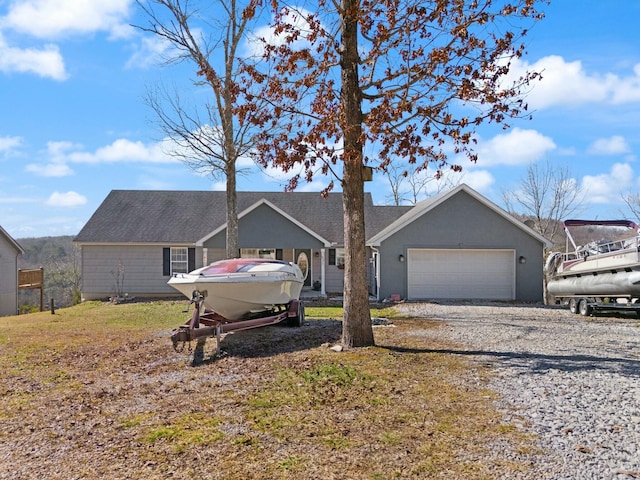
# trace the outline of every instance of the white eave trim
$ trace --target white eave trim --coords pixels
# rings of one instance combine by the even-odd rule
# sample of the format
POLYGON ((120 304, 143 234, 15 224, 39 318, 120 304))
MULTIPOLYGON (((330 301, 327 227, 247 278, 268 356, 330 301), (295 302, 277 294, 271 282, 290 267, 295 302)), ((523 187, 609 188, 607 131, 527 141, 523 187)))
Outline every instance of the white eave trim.
MULTIPOLYGON (((292 223, 313 237, 317 239, 327 248, 331 247, 331 242, 327 240, 290 215, 280 209, 272 203, 265 199, 261 199, 237 215, 239 220, 261 206, 265 205, 272 209, 292 223)), ((227 228, 227 224, 226 222, 204 237, 195 242, 195 246, 202 247, 205 242, 227 228)))

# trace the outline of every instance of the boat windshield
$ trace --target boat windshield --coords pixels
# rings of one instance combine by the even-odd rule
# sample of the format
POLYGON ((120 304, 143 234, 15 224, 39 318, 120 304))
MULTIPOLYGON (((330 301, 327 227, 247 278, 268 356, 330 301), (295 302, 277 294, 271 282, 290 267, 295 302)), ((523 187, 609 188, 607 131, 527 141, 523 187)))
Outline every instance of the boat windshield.
POLYGON ((277 260, 250 258, 238 258, 236 259, 231 259, 218 261, 211 264, 200 272, 201 275, 208 275, 225 274, 245 272, 258 265, 269 264, 284 264, 284 262, 277 260))

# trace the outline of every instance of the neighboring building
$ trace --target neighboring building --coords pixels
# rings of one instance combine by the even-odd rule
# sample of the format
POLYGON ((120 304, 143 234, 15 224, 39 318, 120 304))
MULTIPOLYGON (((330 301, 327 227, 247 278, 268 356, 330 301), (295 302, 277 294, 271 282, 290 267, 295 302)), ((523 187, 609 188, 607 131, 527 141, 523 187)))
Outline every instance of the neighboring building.
POLYGON ((18 256, 24 253, 23 249, 0 225, 0 316, 14 315, 18 314, 18 256))
MULTIPOLYGON (((548 241, 467 186, 462 185, 414 206, 374 206, 370 194, 365 194, 365 215, 370 291, 378 300, 397 296, 411 300, 444 298, 543 301, 543 250, 548 241)), ((110 193, 74 240, 81 250, 83 300, 100 299, 119 294, 138 296, 166 296, 178 293, 166 284, 172 273, 189 271, 225 257, 226 212, 225 192, 201 191, 116 191, 110 193)), ((344 234, 341 193, 330 193, 325 199, 319 193, 297 192, 238 192, 239 232, 240 255, 275 258, 298 263, 306 273, 306 290, 319 282, 319 294, 343 294, 344 234)))

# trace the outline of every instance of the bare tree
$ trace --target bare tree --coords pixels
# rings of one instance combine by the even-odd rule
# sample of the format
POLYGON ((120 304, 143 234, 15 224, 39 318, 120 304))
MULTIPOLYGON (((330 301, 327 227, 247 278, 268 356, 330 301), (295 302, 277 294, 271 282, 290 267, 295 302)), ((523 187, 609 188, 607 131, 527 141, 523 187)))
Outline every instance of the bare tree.
MULTIPOLYGON (((247 69, 262 87, 261 96, 272 102, 273 107, 255 119, 263 126, 280 125, 283 129, 281 135, 261 135, 258 150, 262 161, 288 170, 299 164, 305 166, 303 176, 308 182, 319 171, 325 174, 331 172, 342 187, 345 235, 345 276, 342 344, 348 347, 374 344, 369 311, 364 216, 364 165, 385 169, 398 158, 424 169, 432 163, 438 170, 462 167, 449 165, 445 151, 450 148, 475 162, 477 155, 473 150, 476 126, 486 122, 498 124, 506 128, 508 119, 522 115, 527 108, 520 96, 521 89, 538 75, 530 73, 521 78, 507 81, 511 61, 524 53, 524 45, 518 43, 527 29, 515 26, 520 22, 532 23, 542 15, 535 8, 536 1, 454 0, 348 0, 319 2, 311 7, 313 11, 291 6, 284 1, 272 0, 274 39, 266 39, 264 58, 270 70, 247 69), (364 145, 373 145, 376 155, 364 156, 364 145)), ((294 189, 302 176, 294 175, 288 187, 294 189)))
POLYGON ((384 171, 390 186, 391 192, 388 198, 394 205, 415 204, 424 199, 448 189, 459 185, 462 180, 462 173, 456 175, 455 180, 451 175, 435 173, 435 174, 425 169, 421 169, 414 165, 397 162, 393 162, 388 165, 384 171))
POLYGON ((627 206, 631 212, 635 219, 640 219, 640 193, 636 192, 634 193, 628 192, 622 195, 622 199, 627 206))
POLYGON ((226 252, 228 258, 237 257, 239 253, 237 199, 237 163, 240 158, 247 157, 253 147, 255 127, 250 122, 240 123, 235 114, 234 108, 244 100, 239 94, 238 82, 239 68, 239 48, 250 32, 249 28, 258 2, 253 0, 242 3, 235 0, 217 0, 213 2, 191 2, 187 0, 137 0, 149 21, 149 26, 137 26, 140 30, 151 33, 168 42, 173 48, 169 63, 188 61, 192 63, 198 76, 194 84, 209 86, 213 95, 212 101, 200 107, 189 106, 176 91, 170 93, 164 88, 149 89, 145 101, 155 111, 161 131, 174 143, 169 153, 178 157, 187 165, 197 171, 210 173, 215 178, 223 177, 226 181, 226 205, 227 209, 226 252), (206 11, 200 8, 206 4, 211 8, 206 11), (207 114, 201 115, 203 109, 207 114))
POLYGON ((582 190, 566 166, 556 166, 547 161, 543 163, 531 163, 527 169, 526 176, 521 179, 520 188, 514 191, 503 191, 502 196, 507 210, 511 213, 524 219, 533 221, 533 228, 544 237, 552 241, 557 241, 557 237, 562 228, 562 221, 580 211, 584 198, 582 190))

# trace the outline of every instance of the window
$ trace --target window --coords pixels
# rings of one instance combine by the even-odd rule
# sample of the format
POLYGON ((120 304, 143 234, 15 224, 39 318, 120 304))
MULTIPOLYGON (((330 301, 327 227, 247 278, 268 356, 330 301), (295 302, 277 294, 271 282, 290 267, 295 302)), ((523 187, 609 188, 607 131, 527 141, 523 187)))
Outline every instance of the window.
POLYGON ((188 273, 188 248, 184 247, 171 247, 171 274, 180 273, 188 273))
POLYGON ((195 248, 179 247, 165 247, 163 250, 163 276, 171 276, 176 273, 187 273, 193 271, 195 268, 195 248))
POLYGON ((339 268, 343 270, 345 262, 345 255, 344 248, 338 248, 334 249, 329 249, 329 265, 335 265, 339 268))
POLYGON ((302 251, 301 253, 300 251, 296 260, 296 263, 299 267, 303 275, 305 281, 308 277, 310 268, 309 261, 308 257, 306 252, 302 251))

